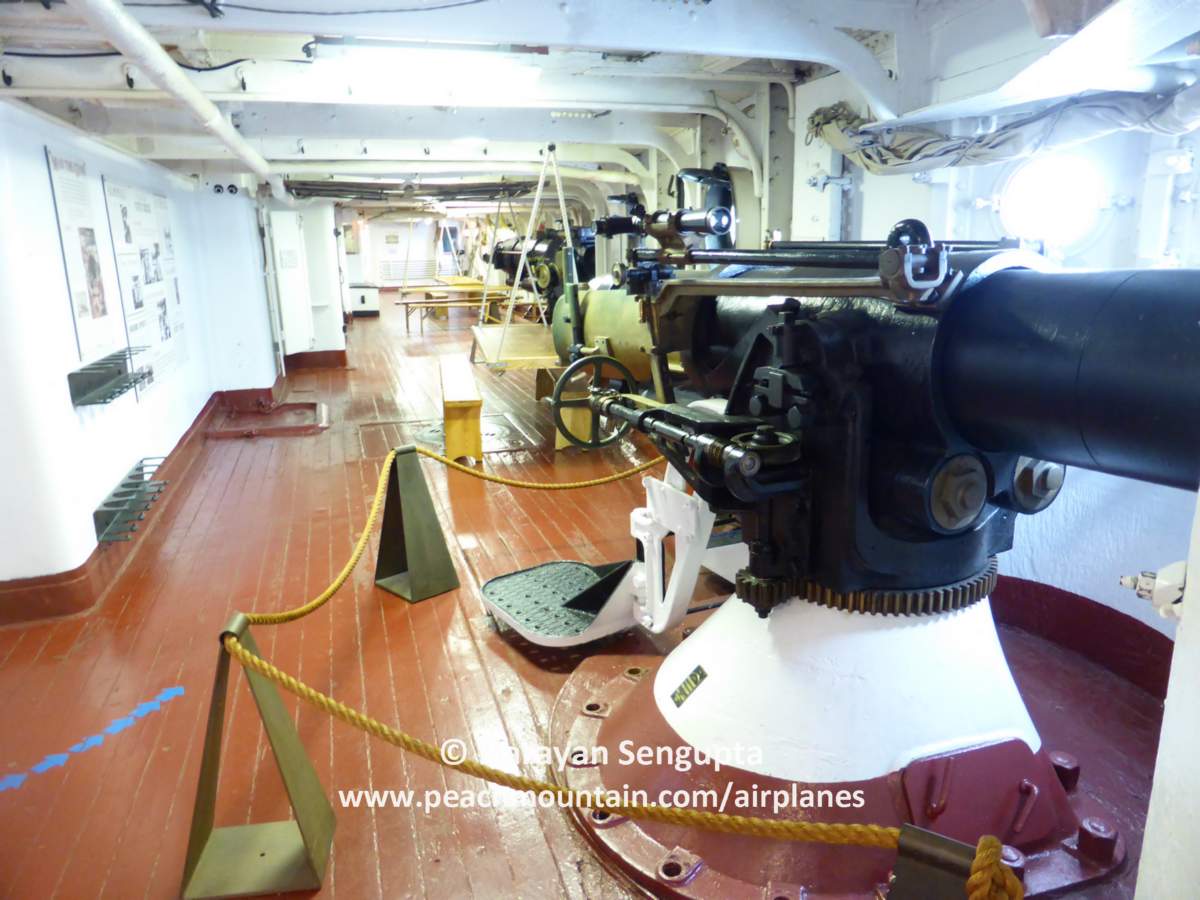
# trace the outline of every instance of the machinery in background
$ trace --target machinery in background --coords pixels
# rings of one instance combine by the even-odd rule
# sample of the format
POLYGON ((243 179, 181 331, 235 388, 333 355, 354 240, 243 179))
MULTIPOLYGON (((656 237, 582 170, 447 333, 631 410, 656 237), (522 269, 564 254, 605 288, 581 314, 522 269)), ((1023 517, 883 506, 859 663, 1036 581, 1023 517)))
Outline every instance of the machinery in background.
MULTIPOLYGON (((745 814, 918 826, 970 845, 986 832, 999 835, 1030 896, 1100 880, 1122 864, 1126 849, 1111 816, 1125 799, 1082 789, 1071 754, 1044 748, 1001 652, 987 598, 996 578, 996 555, 1012 547, 1015 519, 1042 511, 1060 494, 1067 464, 1195 491, 1200 481, 1200 273, 1189 271, 1053 272, 1041 258, 1007 246, 936 242, 922 223, 905 219, 883 242, 781 243, 760 251, 700 247, 684 236, 715 233, 725 222, 720 210, 684 210, 615 217, 597 224, 597 233, 652 235, 660 246, 630 248, 620 291, 569 291, 555 323, 560 352, 574 360, 555 389, 556 420, 570 405, 590 411, 591 428, 569 439, 592 448, 614 442, 631 428, 644 433, 671 463, 666 480, 647 479, 648 501, 630 520, 639 552, 623 571, 602 566, 590 587, 564 602, 592 638, 638 623, 657 633, 682 618, 689 598, 664 584, 660 541, 673 532, 684 582, 698 563, 697 539, 718 515, 736 518, 746 550, 732 597, 663 660, 587 660, 566 682, 551 727, 566 747, 612 759, 628 741, 736 763, 672 773, 670 788, 724 791, 751 786, 790 797, 851 796, 850 806, 754 803, 745 814), (755 759, 738 758, 738 747, 757 748, 755 759)), ((883 851, 760 842, 580 816, 580 823, 604 855, 649 889, 674 896, 886 896, 893 858, 883 851)), ((602 763, 567 767, 566 782, 580 790, 663 787, 663 772, 602 763)), ((516 623, 526 637, 541 644, 536 627, 516 623)))
MULTIPOLYGON (((736 212, 731 176, 724 163, 717 163, 710 169, 686 168, 679 171, 673 182, 673 195, 682 199, 688 184, 697 184, 704 190, 704 203, 702 207, 648 212, 635 194, 612 196, 609 201, 624 204, 627 213, 622 216, 608 216, 595 222, 595 233, 604 237, 627 235, 653 237, 663 248, 727 250, 735 246, 736 212)), ((620 273, 614 273, 616 279, 620 281, 620 273)))
MULTIPOLYGON (((543 229, 529 241, 525 274, 517 278, 525 239, 518 236, 496 242, 492 250, 492 262, 495 268, 506 273, 510 285, 516 280, 527 290, 535 291, 547 304, 548 314, 551 314, 569 279, 563 268, 567 243, 565 234, 560 230, 543 229)), ((576 280, 586 283, 595 276, 595 230, 587 227, 574 227, 571 234, 575 252, 576 280)))
MULTIPOLYGON (((598 355, 612 356, 627 369, 639 385, 649 382, 652 372, 649 362, 650 334, 642 309, 628 301, 626 286, 628 267, 618 263, 611 276, 616 289, 592 288, 586 285, 588 278, 580 277, 577 284, 567 284, 568 303, 557 305, 550 320, 555 350, 564 366, 585 356, 598 355)), ((736 219, 732 182, 726 165, 717 162, 712 169, 681 169, 673 181, 673 195, 683 198, 688 184, 696 184, 703 190, 704 206, 697 209, 663 210, 648 213, 635 194, 610 197, 611 202, 625 204, 625 215, 607 217, 596 222, 592 234, 607 238, 629 235, 639 241, 648 236, 662 247, 684 252, 732 249, 736 219)), ((675 377, 684 376, 678 358, 671 359, 675 377)), ((568 429, 556 410, 556 424, 565 435, 568 429)))

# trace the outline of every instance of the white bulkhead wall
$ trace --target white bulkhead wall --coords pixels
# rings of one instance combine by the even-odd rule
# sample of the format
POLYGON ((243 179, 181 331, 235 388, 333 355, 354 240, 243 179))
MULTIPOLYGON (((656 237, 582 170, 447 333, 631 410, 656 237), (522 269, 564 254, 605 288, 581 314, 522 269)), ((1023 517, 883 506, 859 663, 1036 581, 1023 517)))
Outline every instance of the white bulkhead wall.
POLYGON ((1200 843, 1200 818, 1195 814, 1200 802, 1200 780, 1197 776, 1197 745, 1200 741, 1200 705, 1193 696, 1200 679, 1200 620, 1196 617, 1200 604, 1200 579, 1193 574, 1200 571, 1200 509, 1197 505, 1187 563, 1192 576, 1188 578, 1184 596, 1184 615, 1176 637, 1152 791, 1137 879, 1136 900, 1194 897, 1200 878, 1200 855, 1195 852, 1200 843))
POLYGON ((285 354, 292 355, 315 350, 314 320, 305 237, 302 224, 302 213, 289 209, 273 209, 268 213, 269 234, 277 296, 279 300, 281 326, 285 354))
POLYGON ((286 208, 272 208, 268 215, 275 284, 280 307, 284 346, 286 354, 345 350, 342 287, 333 201, 319 201, 286 208))
POLYGON ((314 350, 342 350, 346 348, 340 270, 338 255, 334 206, 333 201, 324 201, 304 207, 301 212, 302 231, 305 246, 311 308, 314 350))
MULTIPOLYGON (((0 103, 0 234, 0 353, 6 380, 0 403, 5 438, 0 443, 0 505, 7 513, 0 524, 0 581, 59 573, 80 566, 97 546, 91 514, 133 464, 143 457, 166 455, 174 447, 216 390, 269 386, 276 378, 253 205, 244 197, 203 195, 188 189, 157 166, 136 161, 18 107, 0 103), (86 163, 92 202, 103 218, 102 176, 167 196, 171 202, 187 353, 184 360, 140 399, 130 392, 107 405, 76 409, 71 402, 66 375, 80 366, 44 149, 48 144, 57 154, 86 163)), ((101 228, 97 240, 102 260, 112 260, 113 248, 107 229, 101 228)), ((115 299, 117 287, 114 280, 105 287, 115 299)))

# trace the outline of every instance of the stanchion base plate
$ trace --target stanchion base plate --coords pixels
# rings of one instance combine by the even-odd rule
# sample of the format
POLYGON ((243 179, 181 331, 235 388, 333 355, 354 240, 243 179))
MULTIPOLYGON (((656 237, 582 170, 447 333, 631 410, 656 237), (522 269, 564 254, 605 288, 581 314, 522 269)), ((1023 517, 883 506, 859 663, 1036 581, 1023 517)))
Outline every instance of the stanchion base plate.
POLYGON ((305 845, 295 819, 276 822, 218 828, 211 833, 192 878, 183 895, 185 899, 238 897, 319 889, 322 881, 313 871, 305 845))

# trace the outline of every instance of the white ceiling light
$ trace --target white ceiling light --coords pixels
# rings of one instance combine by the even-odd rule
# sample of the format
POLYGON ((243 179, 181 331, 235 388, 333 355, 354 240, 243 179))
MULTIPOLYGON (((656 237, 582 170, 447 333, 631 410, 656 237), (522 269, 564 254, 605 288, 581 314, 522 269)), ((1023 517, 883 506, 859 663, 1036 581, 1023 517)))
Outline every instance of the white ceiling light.
POLYGON ((1004 183, 995 204, 1006 233, 1022 239, 1044 241, 1049 248, 1062 249, 1076 245, 1090 235, 1098 225, 1102 211, 1110 204, 1110 189, 1096 164, 1088 157, 1072 155, 1036 156, 1020 165, 1004 183))
POLYGON ((404 104, 446 106, 485 105, 533 89, 541 77, 542 69, 509 55, 498 52, 449 49, 365 46, 348 46, 321 53, 348 83, 355 95, 381 98, 404 104))

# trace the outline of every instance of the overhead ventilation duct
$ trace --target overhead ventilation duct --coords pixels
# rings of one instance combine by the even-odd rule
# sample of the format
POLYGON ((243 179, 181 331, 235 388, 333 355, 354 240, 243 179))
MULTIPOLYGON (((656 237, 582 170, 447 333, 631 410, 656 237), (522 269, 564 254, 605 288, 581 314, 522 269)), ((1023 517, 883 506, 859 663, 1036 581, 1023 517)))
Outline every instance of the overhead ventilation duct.
POLYGON ((1026 157, 1040 151, 1065 148, 1126 130, 1141 130, 1176 136, 1200 128, 1200 83, 1169 94, 1106 93, 1063 101, 979 135, 953 136, 916 125, 865 131, 866 121, 844 101, 815 111, 808 119, 808 142, 820 138, 866 171, 876 174, 903 174, 954 166, 972 166, 1004 162, 1026 157))

